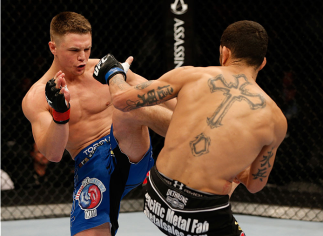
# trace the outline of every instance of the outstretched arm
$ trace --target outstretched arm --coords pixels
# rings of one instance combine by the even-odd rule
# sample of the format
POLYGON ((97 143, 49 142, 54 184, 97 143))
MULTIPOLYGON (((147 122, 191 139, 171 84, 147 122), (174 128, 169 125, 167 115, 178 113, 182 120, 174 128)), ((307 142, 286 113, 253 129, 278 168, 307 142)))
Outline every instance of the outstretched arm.
MULTIPOLYGON (((132 81, 125 78, 125 76, 118 74, 111 76, 106 80, 109 86, 113 104, 117 109, 124 111, 128 111, 139 108, 147 106, 151 106, 156 105, 167 102, 166 107, 171 107, 171 109, 174 109, 175 105, 174 101, 179 91, 184 84, 185 83, 190 80, 196 80, 196 73, 193 77, 189 70, 190 67, 182 67, 180 68, 174 69, 166 73, 157 80, 146 80, 139 84, 132 84, 132 81), (173 101, 172 105, 169 100, 173 101)), ((132 57, 129 57, 126 62, 132 62, 132 57)))
MULTIPOLYGON (((161 136, 165 136, 169 125, 172 114, 176 104, 176 100, 174 98, 173 101, 169 101, 166 106, 158 106, 147 108, 143 108, 137 111, 133 111, 131 114, 127 114, 120 115, 120 113, 114 112, 114 120, 113 122, 115 126, 118 119, 124 120, 128 118, 132 120, 132 124, 135 123, 138 125, 147 126, 161 136)), ((127 78, 127 83, 123 81, 127 86, 131 87, 131 85, 144 84, 148 82, 147 80, 129 70, 130 65, 134 59, 131 57, 128 58, 125 63, 120 64, 111 54, 107 54, 107 55, 103 57, 95 67, 93 75, 95 79, 104 84, 108 84, 111 91, 113 85, 109 84, 112 78, 127 78)))
MULTIPOLYGON (((165 137, 167 131, 169 126, 173 111, 175 108, 177 101, 177 97, 169 100, 164 103, 155 106, 145 107, 141 108, 135 115, 140 124, 145 125, 161 136, 165 137)), ((135 73, 129 69, 126 75, 127 77, 127 83, 132 86, 133 86, 147 82, 148 80, 141 76, 135 73)), ((129 65, 132 62, 130 57, 129 65)), ((131 111, 134 112, 136 111, 131 111)))
MULTIPOLYGON (((129 69, 127 73, 127 78, 126 80, 129 85, 133 86, 147 82, 148 80, 141 76, 135 73, 129 69)), ((171 110, 172 111, 174 110, 177 103, 177 98, 173 98, 175 99, 171 99, 159 105, 167 108, 171 110)), ((131 63, 131 57, 129 62, 131 63)), ((129 61, 129 58, 128 59, 129 61)))
MULTIPOLYGON (((173 69, 165 74, 157 80, 148 81, 132 86, 126 80, 126 72, 122 64, 120 64, 110 53, 100 60, 100 61, 96 66, 94 70, 94 78, 104 84, 108 84, 109 86, 111 96, 113 105, 118 109, 124 111, 128 111, 146 106, 158 105, 176 97, 183 84, 189 81, 195 80, 200 77, 195 72, 193 76, 191 71, 187 71, 185 70, 191 67, 184 67, 173 69)), ((134 58, 129 57, 126 62, 131 63, 134 58)))
POLYGON ((126 82, 122 76, 116 74, 110 81, 110 91, 112 98, 113 105, 118 109, 124 111, 129 111, 143 107, 148 106, 157 105, 173 98, 177 95, 176 91, 174 89, 170 84, 157 80, 144 82, 135 86, 131 86, 126 82))

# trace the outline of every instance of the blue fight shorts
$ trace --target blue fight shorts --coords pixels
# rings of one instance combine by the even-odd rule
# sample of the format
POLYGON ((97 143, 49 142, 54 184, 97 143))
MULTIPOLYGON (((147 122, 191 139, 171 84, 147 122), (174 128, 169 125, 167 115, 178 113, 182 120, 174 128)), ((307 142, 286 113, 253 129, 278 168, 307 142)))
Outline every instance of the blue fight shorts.
POLYGON ((70 218, 71 236, 80 232, 103 224, 109 222, 111 225, 111 234, 114 236, 118 229, 118 219, 121 199, 131 190, 141 184, 144 180, 148 171, 150 170, 154 163, 152 155, 152 145, 149 149, 141 161, 135 164, 130 162, 127 156, 120 151, 111 126, 111 130, 110 134, 96 141, 85 148, 75 157, 75 167, 74 184, 73 201, 70 218))

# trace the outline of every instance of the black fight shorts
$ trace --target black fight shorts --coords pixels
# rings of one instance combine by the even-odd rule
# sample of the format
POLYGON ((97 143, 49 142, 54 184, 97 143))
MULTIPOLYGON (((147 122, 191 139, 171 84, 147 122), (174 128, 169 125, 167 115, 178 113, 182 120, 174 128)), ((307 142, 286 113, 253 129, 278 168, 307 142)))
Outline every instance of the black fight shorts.
POLYGON ((232 213, 228 195, 217 195, 204 193, 187 187, 178 181, 170 179, 160 174, 154 165, 150 172, 147 183, 144 187, 145 194, 144 203, 144 212, 151 222, 155 224, 164 234, 178 236, 244 236, 244 234, 234 217, 232 213))

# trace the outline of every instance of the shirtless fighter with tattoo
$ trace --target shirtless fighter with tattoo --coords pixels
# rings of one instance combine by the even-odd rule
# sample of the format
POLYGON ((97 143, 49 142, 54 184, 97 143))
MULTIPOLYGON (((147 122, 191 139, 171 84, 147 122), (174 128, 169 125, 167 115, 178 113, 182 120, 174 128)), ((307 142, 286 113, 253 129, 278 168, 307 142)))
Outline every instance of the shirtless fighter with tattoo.
POLYGON ((240 21, 229 25, 222 35, 220 43, 220 66, 200 67, 184 67, 171 70, 155 81, 149 81, 137 86, 130 86, 121 75, 114 76, 109 82, 113 105, 124 112, 145 106, 157 105, 177 96, 177 104, 165 140, 164 146, 157 159, 156 166, 151 169, 146 187, 144 212, 151 221, 163 232, 168 235, 245 235, 233 216, 229 202, 229 194, 234 190, 234 184, 242 183, 252 194, 261 190, 266 184, 273 166, 277 150, 286 135, 287 127, 287 122, 282 112, 272 99, 257 85, 256 80, 259 71, 265 66, 268 37, 266 31, 260 24, 250 21, 240 21))

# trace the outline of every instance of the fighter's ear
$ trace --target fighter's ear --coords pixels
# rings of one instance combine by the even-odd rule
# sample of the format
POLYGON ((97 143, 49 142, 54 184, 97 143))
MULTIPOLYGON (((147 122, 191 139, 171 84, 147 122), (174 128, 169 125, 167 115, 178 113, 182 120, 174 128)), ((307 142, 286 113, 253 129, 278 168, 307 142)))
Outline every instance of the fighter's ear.
POLYGON ((56 43, 53 41, 51 41, 48 43, 49 47, 50 50, 53 55, 56 55, 56 43))
POLYGON ((258 70, 261 71, 259 70, 263 69, 266 64, 267 60, 266 62, 266 57, 264 57, 264 59, 258 70))
POLYGON ((222 56, 221 60, 222 60, 221 64, 224 65, 225 65, 225 64, 231 56, 231 50, 225 46, 223 46, 222 49, 222 56))

